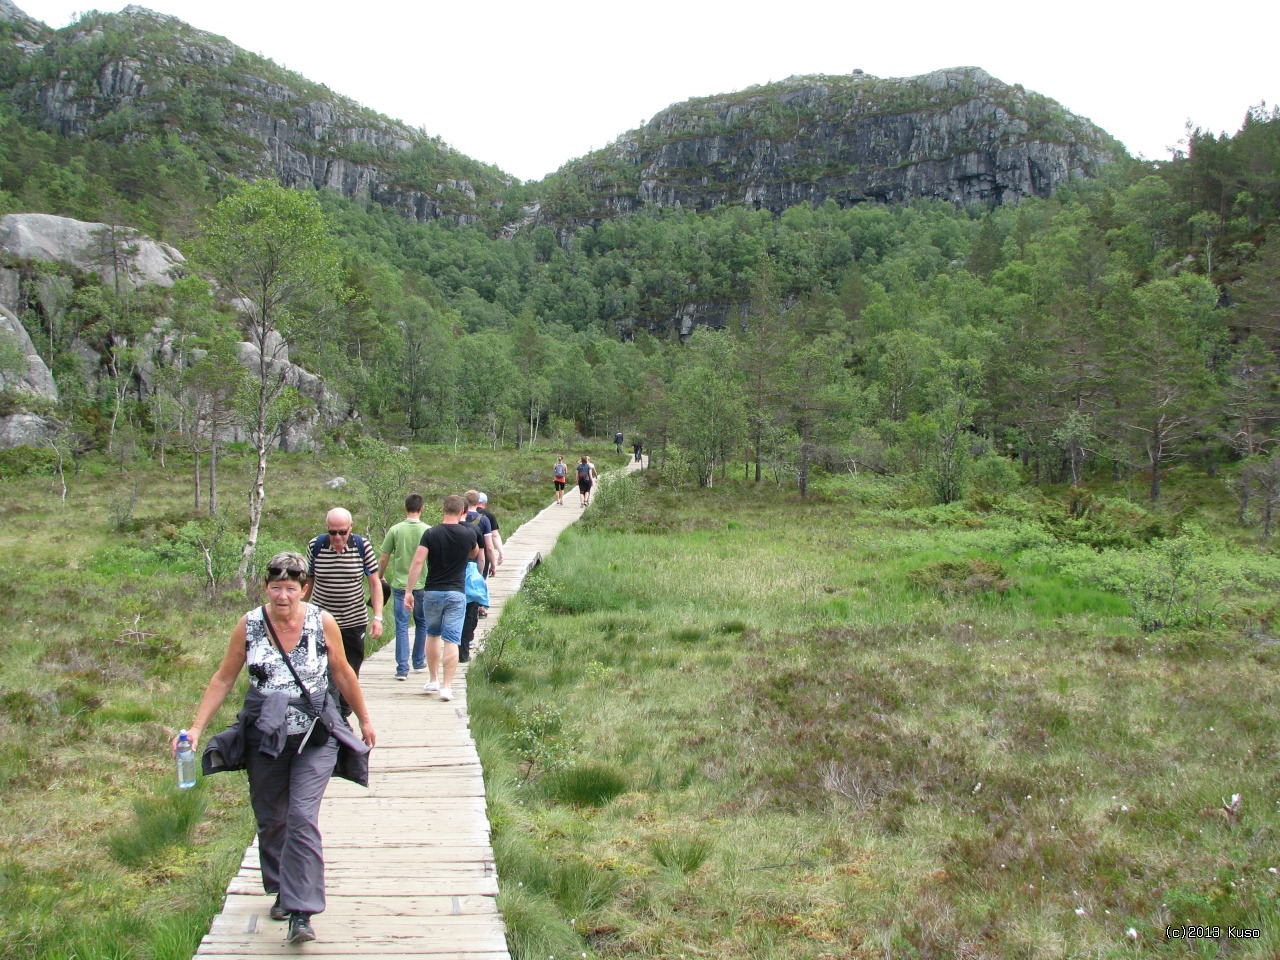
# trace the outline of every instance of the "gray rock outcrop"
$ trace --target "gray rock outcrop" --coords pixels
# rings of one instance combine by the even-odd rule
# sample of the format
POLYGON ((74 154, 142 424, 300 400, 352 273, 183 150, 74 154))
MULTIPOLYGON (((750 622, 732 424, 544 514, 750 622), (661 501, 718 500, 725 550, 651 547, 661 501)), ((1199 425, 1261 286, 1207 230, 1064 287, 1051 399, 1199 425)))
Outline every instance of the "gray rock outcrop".
POLYGON ((16 345, 25 357, 26 370, 6 373, 5 369, 0 369, 0 389, 10 389, 56 403, 58 399, 58 390, 48 367, 39 355, 26 331, 14 314, 0 306, 0 335, 16 345))
POLYGON ((38 415, 27 413, 20 413, 0 418, 0 449, 8 449, 20 446, 43 446, 56 435, 58 429, 56 423, 38 415))
POLYGON ((173 247, 159 243, 131 228, 83 221, 45 214, 17 213, 0 217, 0 252, 15 260, 38 260, 67 264, 84 273, 96 272, 106 284, 114 284, 117 280, 133 288, 147 283, 169 288, 180 274, 186 258, 173 247))
MULTIPOLYGON (((38 214, 12 214, 0 219, 0 255, 16 264, 0 269, 0 333, 14 340, 27 359, 27 371, 7 376, 0 370, 0 384, 55 404, 58 400, 57 386, 16 315, 19 308, 46 315, 63 308, 70 293, 68 281, 47 267, 36 273, 24 261, 37 261, 79 272, 96 271, 104 283, 115 279, 110 264, 104 271, 100 257, 103 225, 38 214)), ((280 447, 291 452, 311 448, 318 428, 343 423, 350 419, 350 410, 320 377, 290 361, 288 344, 274 331, 266 339, 270 369, 313 404, 310 413, 288 424, 281 434, 280 447)), ((168 287, 185 261, 180 252, 135 231, 117 228, 117 237, 129 250, 127 261, 121 261, 120 281, 136 286, 147 283, 168 287)), ((143 355, 137 364, 135 390, 144 399, 151 394, 158 371, 180 364, 169 322, 163 318, 139 342, 143 355)), ((0 448, 33 442, 43 443, 56 426, 29 411, 0 420, 0 448)), ((68 349, 82 364, 87 382, 101 375, 103 345, 75 339, 68 349)), ((256 374, 262 356, 255 341, 239 343, 238 362, 256 374)), ((242 441, 249 439, 243 428, 228 426, 220 434, 223 440, 242 441)), ((189 360, 199 359, 203 351, 192 351, 189 360)))

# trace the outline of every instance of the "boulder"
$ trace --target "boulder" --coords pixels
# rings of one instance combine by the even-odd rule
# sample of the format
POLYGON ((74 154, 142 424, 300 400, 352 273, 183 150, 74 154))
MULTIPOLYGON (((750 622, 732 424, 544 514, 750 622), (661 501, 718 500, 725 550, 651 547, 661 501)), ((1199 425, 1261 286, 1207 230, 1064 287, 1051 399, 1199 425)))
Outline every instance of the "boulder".
POLYGON ((42 447, 57 434, 57 423, 34 414, 26 413, 19 413, 0 418, 0 449, 7 449, 20 446, 42 447))
POLYGON ((123 265, 118 280, 134 288, 147 282, 168 288, 181 273, 185 258, 174 248, 156 241, 130 228, 77 220, 45 214, 17 213, 0 217, 0 252, 19 260, 42 260, 68 264, 83 272, 95 272, 108 284, 116 283, 117 265, 123 265))
POLYGON ((39 355, 24 327, 8 309, 0 306, 0 334, 15 341, 26 358, 27 368, 14 375, 0 369, 0 388, 13 389, 23 393, 31 394, 56 403, 59 397, 57 388, 49 369, 39 355))
POLYGON ((344 477, 336 477, 324 483, 327 489, 334 490, 338 490, 343 488, 348 484, 344 477))

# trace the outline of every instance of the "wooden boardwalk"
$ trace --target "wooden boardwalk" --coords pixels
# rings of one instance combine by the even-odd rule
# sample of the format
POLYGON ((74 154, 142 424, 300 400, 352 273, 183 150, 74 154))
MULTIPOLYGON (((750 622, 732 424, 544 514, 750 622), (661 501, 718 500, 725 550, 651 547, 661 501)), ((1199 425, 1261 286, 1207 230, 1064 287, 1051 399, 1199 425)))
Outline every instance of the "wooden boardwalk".
MULTIPOLYGON (((198 948, 196 957, 247 957, 308 954, 335 960, 358 957, 446 957, 455 960, 509 960, 503 921, 496 905, 498 883, 490 841, 482 772, 466 710, 466 665, 461 665, 453 686, 456 699, 446 703, 421 691, 427 672, 412 673, 408 682, 394 680, 394 638, 363 663, 360 683, 379 737, 370 759, 370 789, 334 778, 322 804, 320 821, 325 847, 327 909, 313 920, 318 940, 295 948, 284 941, 287 924, 268 919, 272 898, 262 890, 256 843, 247 850, 239 871, 228 887, 225 904, 198 948)), ((550 505, 504 542, 505 562, 490 581, 491 607, 477 629, 477 647, 530 570, 553 548, 561 532, 583 513, 577 487, 566 491, 564 506, 550 505)))

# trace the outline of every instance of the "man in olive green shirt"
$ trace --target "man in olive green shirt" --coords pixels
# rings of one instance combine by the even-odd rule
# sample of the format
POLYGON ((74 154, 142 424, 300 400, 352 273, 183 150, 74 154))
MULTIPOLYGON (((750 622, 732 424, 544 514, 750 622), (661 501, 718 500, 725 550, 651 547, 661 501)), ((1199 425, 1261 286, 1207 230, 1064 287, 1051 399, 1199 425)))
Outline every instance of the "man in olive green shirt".
MULTIPOLYGON (((390 528, 382 544, 379 563, 380 575, 387 578, 392 588, 396 635, 396 680, 407 680, 409 672, 409 644, 408 639, 409 613, 403 602, 405 592, 410 589, 407 579, 412 560, 423 535, 430 526, 419 519, 425 501, 420 494, 411 494, 405 500, 406 519, 390 528)), ((414 670, 423 670, 426 664, 426 626, 422 591, 426 576, 425 567, 416 584, 412 585, 413 599, 414 638, 412 662, 414 670)))

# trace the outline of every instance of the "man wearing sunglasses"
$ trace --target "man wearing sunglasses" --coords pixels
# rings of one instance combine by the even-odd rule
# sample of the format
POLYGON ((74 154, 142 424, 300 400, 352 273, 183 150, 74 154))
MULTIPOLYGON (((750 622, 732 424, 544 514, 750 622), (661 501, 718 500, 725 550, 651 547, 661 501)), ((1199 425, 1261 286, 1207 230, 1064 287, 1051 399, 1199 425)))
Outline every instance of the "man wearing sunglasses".
MULTIPOLYGON (((352 532, 352 516, 345 508, 334 508, 327 513, 327 532, 312 539, 308 545, 309 570, 303 600, 313 603, 331 614, 339 626, 347 661, 358 676, 365 654, 365 637, 367 628, 374 639, 381 637, 383 624, 383 594, 377 562, 370 542, 352 532), (372 628, 368 627, 365 594, 366 581, 373 612, 372 628)), ((349 715, 350 708, 342 702, 343 716, 349 715)))

